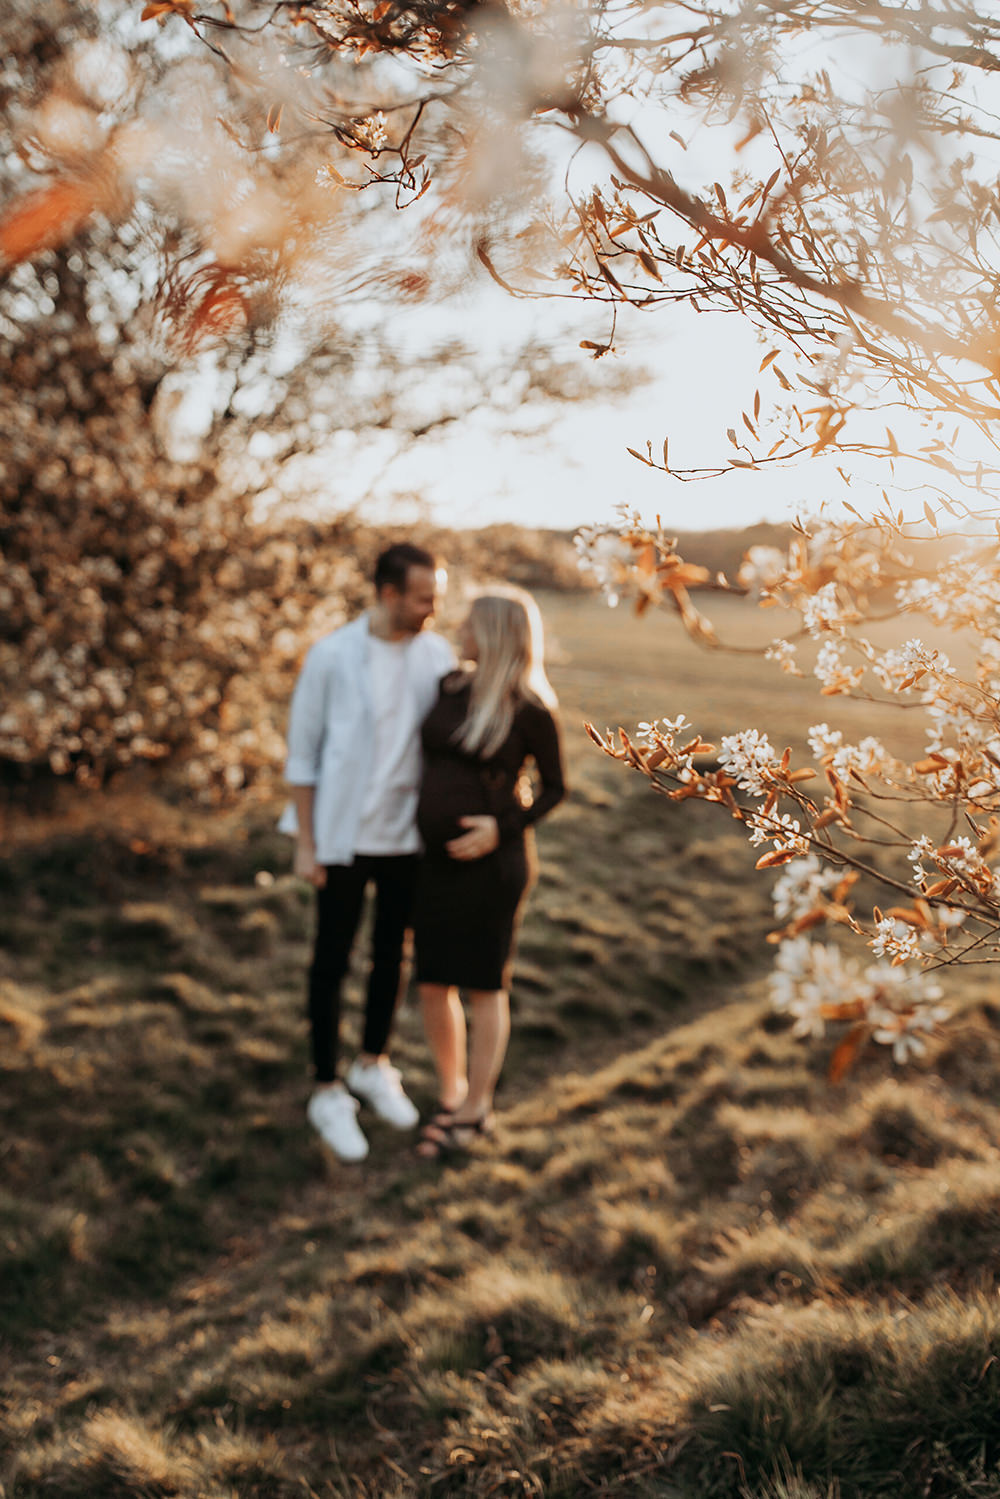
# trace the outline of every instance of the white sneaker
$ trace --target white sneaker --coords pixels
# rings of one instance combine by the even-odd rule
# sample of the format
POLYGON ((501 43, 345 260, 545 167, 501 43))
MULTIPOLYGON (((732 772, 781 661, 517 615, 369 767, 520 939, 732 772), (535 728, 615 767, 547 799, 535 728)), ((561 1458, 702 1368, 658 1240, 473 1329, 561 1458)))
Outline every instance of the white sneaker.
POLYGON ((384 1058, 374 1063, 365 1064, 356 1059, 346 1074, 346 1084, 351 1091, 370 1105, 379 1117, 400 1130, 412 1130, 419 1122, 419 1111, 403 1090, 399 1071, 384 1058))
POLYGON ((368 1143, 357 1122, 358 1102, 342 1086, 319 1089, 311 1096, 307 1108, 307 1117, 331 1151, 342 1161, 352 1163, 364 1160, 369 1153, 368 1143))

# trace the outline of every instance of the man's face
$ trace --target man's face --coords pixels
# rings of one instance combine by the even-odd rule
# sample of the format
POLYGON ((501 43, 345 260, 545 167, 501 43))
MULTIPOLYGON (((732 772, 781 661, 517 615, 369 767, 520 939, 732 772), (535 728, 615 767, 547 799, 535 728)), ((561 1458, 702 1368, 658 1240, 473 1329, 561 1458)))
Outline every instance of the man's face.
POLYGON ((405 587, 401 591, 388 583, 382 591, 381 600, 387 611, 392 630, 413 634, 418 633, 435 612, 437 598, 436 575, 433 568, 412 566, 407 571, 405 587))

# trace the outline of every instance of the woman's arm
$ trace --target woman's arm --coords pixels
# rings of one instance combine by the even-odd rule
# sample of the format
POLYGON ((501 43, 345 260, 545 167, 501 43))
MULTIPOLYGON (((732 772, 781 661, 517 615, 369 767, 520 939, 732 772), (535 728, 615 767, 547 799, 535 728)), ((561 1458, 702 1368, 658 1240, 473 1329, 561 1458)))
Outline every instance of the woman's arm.
POLYGON ((539 790, 530 805, 525 807, 515 803, 501 812, 498 818, 500 841, 507 841, 538 821, 556 806, 567 795, 559 730, 554 716, 546 709, 540 706, 531 705, 526 714, 524 723, 525 751, 534 760, 540 782, 539 790))
POLYGON ((541 784, 538 793, 529 807, 521 809, 523 819, 522 826, 528 826, 538 821, 564 799, 567 791, 559 729, 555 718, 546 708, 533 709, 531 717, 531 728, 528 747, 536 765, 541 784))

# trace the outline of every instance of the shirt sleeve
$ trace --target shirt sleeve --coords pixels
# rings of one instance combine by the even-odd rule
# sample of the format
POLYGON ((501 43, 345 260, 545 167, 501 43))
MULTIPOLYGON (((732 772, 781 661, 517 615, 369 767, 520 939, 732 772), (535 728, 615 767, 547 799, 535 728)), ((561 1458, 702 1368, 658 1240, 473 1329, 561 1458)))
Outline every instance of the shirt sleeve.
POLYGON ((446 676, 458 666, 458 659, 455 651, 450 642, 442 636, 436 634, 433 636, 438 658, 438 674, 439 678, 446 676))
POLYGON ((315 786, 319 781, 323 744, 325 736, 332 674, 332 665, 328 654, 314 646, 308 653, 294 691, 290 710, 285 771, 285 779, 291 786, 315 786))
POLYGON ((535 762, 541 784, 533 802, 527 807, 513 806, 498 820, 501 840, 508 838, 537 822, 557 805, 567 795, 559 730, 554 716, 545 708, 534 708, 526 726, 526 749, 535 762))

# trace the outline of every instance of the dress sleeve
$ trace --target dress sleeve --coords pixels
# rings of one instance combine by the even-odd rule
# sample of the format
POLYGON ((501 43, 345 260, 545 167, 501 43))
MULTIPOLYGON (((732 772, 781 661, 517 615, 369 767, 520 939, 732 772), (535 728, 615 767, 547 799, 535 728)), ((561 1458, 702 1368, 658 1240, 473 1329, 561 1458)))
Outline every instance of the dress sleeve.
POLYGON ((532 803, 527 807, 516 805, 504 813, 499 822, 501 840, 511 837, 538 821, 556 806, 566 796, 566 788, 559 730, 555 718, 547 709, 533 707, 526 724, 525 745, 528 754, 534 759, 541 784, 539 790, 532 803))

